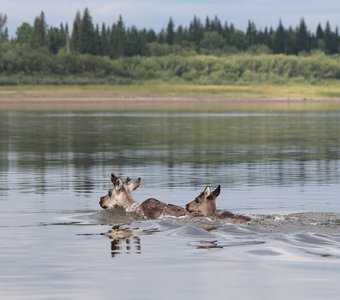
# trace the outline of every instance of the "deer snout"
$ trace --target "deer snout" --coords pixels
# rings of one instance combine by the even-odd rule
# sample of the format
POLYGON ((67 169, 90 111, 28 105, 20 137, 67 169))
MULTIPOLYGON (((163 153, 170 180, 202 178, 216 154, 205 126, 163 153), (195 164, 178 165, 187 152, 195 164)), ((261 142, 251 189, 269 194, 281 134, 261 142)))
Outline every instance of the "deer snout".
POLYGON ((108 207, 104 205, 100 204, 103 209, 107 209, 108 207))
POLYGON ((186 204, 185 207, 186 211, 190 212, 190 204, 186 204))
POLYGON ((99 204, 103 209, 107 209, 108 207, 105 203, 105 196, 103 197, 101 197, 99 203, 99 204))

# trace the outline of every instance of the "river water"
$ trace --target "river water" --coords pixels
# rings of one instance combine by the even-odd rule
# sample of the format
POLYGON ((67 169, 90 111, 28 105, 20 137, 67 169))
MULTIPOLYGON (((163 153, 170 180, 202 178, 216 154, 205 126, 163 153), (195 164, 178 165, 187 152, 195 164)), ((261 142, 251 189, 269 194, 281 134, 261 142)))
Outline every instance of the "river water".
POLYGON ((338 299, 340 291, 340 109, 331 111, 293 112, 232 111, 215 113, 127 112, 0 111, 0 299, 338 299), (135 199, 140 202, 152 196, 166 202, 183 205, 192 200, 209 184, 214 189, 219 183, 223 188, 217 200, 218 208, 252 216, 252 222, 240 224, 208 218, 165 218, 158 220, 139 220, 119 210, 104 211, 98 206, 99 199, 111 187, 110 172, 123 177, 142 178, 141 187, 134 192, 135 199))

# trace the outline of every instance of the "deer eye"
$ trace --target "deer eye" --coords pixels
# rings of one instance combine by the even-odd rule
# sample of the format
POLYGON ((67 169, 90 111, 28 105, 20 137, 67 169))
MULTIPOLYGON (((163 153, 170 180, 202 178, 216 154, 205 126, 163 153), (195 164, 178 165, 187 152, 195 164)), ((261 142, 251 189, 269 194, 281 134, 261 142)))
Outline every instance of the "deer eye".
POLYGON ((109 190, 108 193, 108 194, 111 198, 112 192, 112 190, 109 190))

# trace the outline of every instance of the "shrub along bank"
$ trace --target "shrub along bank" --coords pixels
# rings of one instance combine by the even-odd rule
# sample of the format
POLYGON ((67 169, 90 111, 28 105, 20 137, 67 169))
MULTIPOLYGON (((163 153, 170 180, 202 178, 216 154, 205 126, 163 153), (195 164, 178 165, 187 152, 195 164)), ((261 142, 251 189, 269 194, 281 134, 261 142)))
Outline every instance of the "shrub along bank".
POLYGON ((194 55, 190 56, 181 56, 173 55, 157 57, 126 57, 114 59, 104 56, 95 56, 86 54, 70 53, 71 54, 61 53, 54 55, 47 52, 29 49, 24 47, 1 47, 0 52, 0 85, 18 85, 25 84, 38 85, 49 84, 53 85, 122 84, 138 83, 151 80, 157 80, 166 82, 221 85, 232 84, 273 84, 296 83, 317 83, 327 80, 340 80, 340 55, 331 56, 320 53, 306 56, 297 56, 278 54, 250 54, 246 53, 224 56, 194 55))

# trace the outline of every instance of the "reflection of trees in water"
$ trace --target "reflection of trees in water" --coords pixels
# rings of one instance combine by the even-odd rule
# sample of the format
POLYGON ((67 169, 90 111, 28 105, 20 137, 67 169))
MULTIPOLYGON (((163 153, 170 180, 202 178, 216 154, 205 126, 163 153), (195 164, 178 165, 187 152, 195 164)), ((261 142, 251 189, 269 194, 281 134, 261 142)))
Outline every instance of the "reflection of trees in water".
POLYGON ((9 154, 10 153, 6 152, 6 147, 4 147, 3 142, 2 140, 0 143, 0 197, 7 197, 8 195, 9 187, 9 183, 11 179, 9 173, 9 154))
POLYGON ((255 114, 249 113, 217 115, 201 114, 146 114, 90 113, 56 113, 44 113, 11 114, 1 113, 0 144, 1 155, 5 158, 0 163, 0 170, 6 178, 8 167, 15 167, 18 173, 31 173, 31 177, 21 178, 18 182, 24 189, 28 186, 33 187, 37 193, 47 193, 54 190, 72 190, 77 194, 88 194, 95 190, 106 189, 108 177, 111 171, 129 169, 129 176, 162 176, 163 183, 170 187, 182 185, 199 185, 206 184, 206 177, 212 182, 222 182, 231 186, 238 184, 271 184, 280 185, 305 184, 312 180, 319 183, 339 182, 340 140, 339 132, 340 120, 339 115, 325 114, 255 114))
POLYGON ((10 152, 9 148, 10 142, 10 137, 8 123, 9 116, 4 114, 0 113, 0 197, 7 197, 8 195, 8 189, 9 177, 8 173, 10 156, 10 152))
MULTIPOLYGON (((4 198, 6 197, 7 199, 9 192, 9 180, 8 169, 8 165, 9 164, 0 162, 0 201, 2 197, 4 198)), ((5 161, 1 155, 0 160, 1 161, 5 161)))

